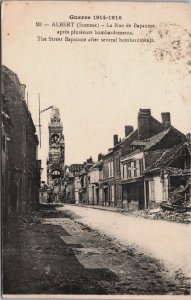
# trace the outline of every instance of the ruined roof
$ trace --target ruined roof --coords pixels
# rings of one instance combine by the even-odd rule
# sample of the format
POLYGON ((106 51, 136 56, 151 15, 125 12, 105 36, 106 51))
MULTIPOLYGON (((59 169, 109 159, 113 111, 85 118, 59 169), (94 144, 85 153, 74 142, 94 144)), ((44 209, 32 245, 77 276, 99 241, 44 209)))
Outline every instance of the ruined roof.
POLYGON ((112 153, 113 155, 113 148, 108 149, 108 152, 107 153, 103 155, 103 159, 109 157, 112 153))
POLYGON ((102 159, 96 162, 91 166, 89 170, 96 169, 94 168, 99 168, 102 164, 103 166, 103 160, 102 159))
POLYGON ((162 167, 166 167, 170 161, 174 159, 180 150, 184 148, 185 146, 188 150, 190 154, 191 144, 188 142, 185 142, 175 145, 168 149, 164 151, 160 157, 150 166, 144 171, 146 172, 150 172, 157 169, 161 169, 162 167))
POLYGON ((130 145, 135 146, 144 146, 144 150, 148 150, 152 148, 154 146, 158 144, 170 131, 174 131, 177 135, 184 136, 183 134, 172 126, 170 126, 170 127, 151 137, 147 139, 141 140, 136 140, 130 145))
POLYGON ((136 129, 134 130, 128 135, 124 138, 119 141, 116 145, 111 148, 108 149, 108 151, 104 156, 104 157, 108 156, 114 152, 114 151, 122 146, 123 146, 124 142, 128 141, 128 139, 130 143, 132 136, 136 135, 138 138, 138 129, 136 129))
POLYGON ((95 163, 92 167, 93 168, 95 168, 101 166, 103 164, 103 160, 99 160, 99 161, 95 163))
POLYGON ((145 150, 147 150, 154 146, 158 143, 170 132, 172 128, 170 126, 169 128, 163 131, 162 131, 159 133, 150 138, 150 140, 147 145, 146 144, 145 150))
POLYGON ((147 144, 151 141, 147 139, 148 140, 136 140, 131 143, 132 146, 144 146, 149 145, 147 144))
POLYGON ((136 133, 138 138, 138 129, 133 130, 129 135, 127 135, 123 140, 122 138, 121 144, 125 141, 130 139, 132 135, 135 135, 136 133))

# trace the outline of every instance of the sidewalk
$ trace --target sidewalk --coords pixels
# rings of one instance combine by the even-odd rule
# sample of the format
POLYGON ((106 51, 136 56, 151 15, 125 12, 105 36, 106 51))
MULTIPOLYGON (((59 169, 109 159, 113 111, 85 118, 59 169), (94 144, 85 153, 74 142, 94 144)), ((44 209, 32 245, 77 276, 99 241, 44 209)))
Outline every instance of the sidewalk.
POLYGON ((108 206, 95 205, 75 204, 69 204, 71 205, 79 207, 83 207, 108 211, 116 212, 121 214, 130 216, 143 218, 153 220, 158 220, 172 222, 190 224, 191 222, 191 212, 177 213, 178 212, 166 211, 162 211, 162 209, 161 209, 157 211, 156 209, 152 210, 146 210, 130 211, 120 208, 108 206))
POLYGON ((100 281, 100 278, 108 278, 106 283, 112 287, 116 280, 116 275, 111 271, 106 268, 92 269, 84 267, 77 258, 72 245, 68 244, 61 238, 70 236, 65 228, 58 225, 48 224, 43 223, 44 217, 47 220, 68 220, 64 213, 54 210, 54 205, 52 207, 36 213, 33 213, 31 219, 29 215, 29 220, 24 220, 25 216, 23 216, 23 221, 12 223, 5 229, 8 233, 5 239, 4 235, 3 252, 3 295, 17 294, 46 294, 108 294, 108 292, 100 281))
POLYGON ((124 210, 126 209, 123 209, 115 207, 108 206, 94 205, 77 204, 76 204, 70 204, 73 205, 81 207, 85 207, 94 209, 98 209, 102 210, 111 211, 122 213, 126 213, 128 212, 124 210))

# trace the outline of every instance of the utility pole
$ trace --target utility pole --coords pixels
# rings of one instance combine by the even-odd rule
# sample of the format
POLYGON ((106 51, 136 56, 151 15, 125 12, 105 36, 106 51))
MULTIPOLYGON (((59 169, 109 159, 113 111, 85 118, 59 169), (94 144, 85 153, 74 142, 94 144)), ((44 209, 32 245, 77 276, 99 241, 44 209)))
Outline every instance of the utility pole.
POLYGON ((40 112, 41 114, 40 105, 40 93, 38 93, 39 107, 39 139, 40 149, 41 147, 41 123, 40 112))
POLYGON ((27 93, 27 108, 28 106, 28 91, 27 93))
POLYGON ((41 121, 41 113, 45 111, 53 108, 53 106, 49 106, 48 108, 41 110, 40 99, 40 93, 38 93, 39 110, 38 115, 39 119, 38 122, 39 124, 35 126, 38 126, 39 128, 39 143, 41 149, 41 126, 42 128, 41 121))

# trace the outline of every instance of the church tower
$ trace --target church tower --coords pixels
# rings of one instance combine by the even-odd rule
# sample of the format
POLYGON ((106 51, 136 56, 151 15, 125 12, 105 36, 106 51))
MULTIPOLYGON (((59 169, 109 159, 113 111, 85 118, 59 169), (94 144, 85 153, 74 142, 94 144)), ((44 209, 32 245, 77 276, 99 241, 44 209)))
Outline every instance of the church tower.
POLYGON ((60 117, 59 109, 53 107, 51 114, 50 122, 48 127, 49 129, 49 151, 47 163, 47 181, 48 185, 53 186, 56 179, 61 179, 64 175, 64 170, 65 152, 65 148, 63 130, 63 126, 60 117))

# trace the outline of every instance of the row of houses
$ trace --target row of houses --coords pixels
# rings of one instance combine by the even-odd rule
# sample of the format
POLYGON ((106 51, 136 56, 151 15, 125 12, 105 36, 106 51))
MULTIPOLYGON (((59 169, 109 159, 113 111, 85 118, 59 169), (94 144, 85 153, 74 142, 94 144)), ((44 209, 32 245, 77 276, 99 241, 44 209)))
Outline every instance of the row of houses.
POLYGON ((38 205, 40 181, 41 161, 37 159, 37 155, 38 139, 35 127, 25 99, 25 85, 20 83, 18 76, 5 66, 2 66, 1 71, 1 99, 2 131, 2 151, 1 182, 2 204, 4 221, 6 221, 9 216, 19 212, 35 209, 38 205))
POLYGON ((186 136, 171 125, 170 112, 161 113, 161 123, 153 117, 150 109, 140 109, 137 120, 137 127, 135 130, 132 125, 125 126, 125 137, 119 140, 118 135, 113 135, 113 147, 109 149, 105 155, 99 154, 97 162, 93 162, 92 158, 88 159, 84 164, 78 165, 78 170, 74 172, 72 164, 65 172, 65 177, 62 182, 63 186, 63 198, 65 202, 80 204, 84 204, 110 206, 132 210, 139 210, 158 207, 162 203, 168 202, 172 192, 181 187, 184 192, 185 199, 190 200, 191 156, 191 152, 190 133, 186 136))

